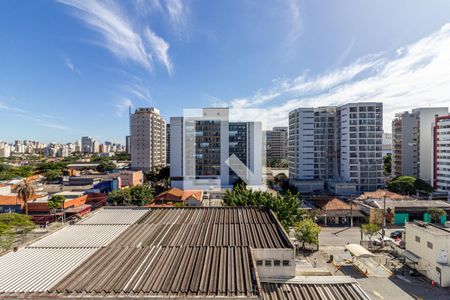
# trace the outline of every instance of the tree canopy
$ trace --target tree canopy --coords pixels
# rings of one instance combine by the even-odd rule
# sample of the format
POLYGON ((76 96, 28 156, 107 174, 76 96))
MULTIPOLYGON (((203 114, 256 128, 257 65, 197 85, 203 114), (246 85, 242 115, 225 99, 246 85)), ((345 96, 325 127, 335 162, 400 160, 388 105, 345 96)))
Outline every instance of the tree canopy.
POLYGON ((51 209, 58 209, 62 208, 62 206, 66 199, 63 195, 53 195, 48 201, 48 207, 51 209))
POLYGON ((262 206, 267 207, 273 211, 283 226, 283 227, 287 228, 294 225, 304 213, 299 204, 299 195, 288 192, 283 196, 261 191, 255 191, 248 189, 243 185, 238 185, 232 190, 234 191, 227 190, 224 197, 224 203, 229 206, 262 206))
POLYGON ((150 203, 154 196, 153 190, 150 186, 146 185, 138 185, 140 186, 135 186, 114 191, 108 194, 108 198, 112 205, 119 206, 128 206, 130 205, 135 206, 142 206, 150 203))
POLYGON ((147 181, 155 191, 156 195, 170 188, 170 167, 166 166, 166 167, 159 168, 155 168, 149 172, 148 172, 144 174, 145 178, 145 181, 147 181))
POLYGON ((0 164, 0 180, 8 180, 21 177, 28 177, 32 175, 33 174, 33 170, 32 166, 28 166, 28 165, 24 166, 14 167, 7 164, 0 164))
POLYGON ((296 223, 295 222, 294 228, 295 236, 298 241, 302 243, 302 248, 305 248, 305 244, 318 244, 318 236, 320 232, 320 226, 318 226, 311 218, 307 218, 305 219, 300 221, 296 223))
POLYGON ((447 212, 444 209, 440 208, 436 208, 432 207, 434 208, 429 208, 428 211, 429 212, 431 216, 431 220, 434 222, 439 223, 442 216, 447 216, 447 212))
POLYGON ((360 228, 361 233, 368 236, 370 241, 373 237, 373 236, 379 232, 381 228, 378 224, 370 223, 366 224, 362 224, 360 228))
POLYGON ((26 234, 35 228, 35 224, 32 222, 30 217, 22 214, 12 213, 5 213, 0 215, 0 249, 5 250, 9 249, 15 239, 19 234, 24 235, 26 234))
POLYGON ((383 172, 385 176, 389 176, 391 175, 392 165, 392 156, 391 154, 387 154, 387 155, 383 157, 383 168, 384 172, 383 172))
POLYGON ((432 186, 427 183, 423 180, 412 176, 398 176, 388 183, 387 188, 389 191, 405 195, 412 195, 418 192, 424 192, 429 193, 433 192, 432 186))

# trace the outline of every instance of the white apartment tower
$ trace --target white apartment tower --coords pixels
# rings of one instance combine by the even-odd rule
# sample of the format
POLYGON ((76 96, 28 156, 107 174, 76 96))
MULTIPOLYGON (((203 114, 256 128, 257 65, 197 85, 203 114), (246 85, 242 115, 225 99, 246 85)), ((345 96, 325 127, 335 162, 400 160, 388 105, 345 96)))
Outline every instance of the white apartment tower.
POLYGON ((326 182, 345 181, 354 184, 357 191, 368 191, 375 190, 384 185, 382 154, 382 103, 352 103, 337 107, 299 108, 289 113, 289 175, 291 180, 298 181, 322 181, 326 182))
POLYGON ((450 197, 450 114, 445 116, 436 117, 435 121, 434 134, 434 187, 437 191, 449 193, 450 197))
POLYGON ((166 165, 166 123, 156 108, 139 108, 130 116, 130 121, 131 135, 130 139, 131 153, 131 168, 137 170, 149 171, 154 168, 163 167, 166 165))

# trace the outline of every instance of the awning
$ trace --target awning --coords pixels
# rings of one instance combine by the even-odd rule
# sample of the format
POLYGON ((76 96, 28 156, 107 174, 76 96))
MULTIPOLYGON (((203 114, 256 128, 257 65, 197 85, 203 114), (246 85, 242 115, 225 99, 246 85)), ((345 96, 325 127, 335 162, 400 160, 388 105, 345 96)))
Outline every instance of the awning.
POLYGON ((418 263, 420 259, 421 258, 408 250, 405 250, 402 254, 402 256, 406 258, 412 262, 414 263, 418 263))
POLYGON ((365 258, 374 257, 375 255, 373 254, 365 248, 360 245, 356 244, 347 244, 345 247, 351 254, 358 258, 365 258))

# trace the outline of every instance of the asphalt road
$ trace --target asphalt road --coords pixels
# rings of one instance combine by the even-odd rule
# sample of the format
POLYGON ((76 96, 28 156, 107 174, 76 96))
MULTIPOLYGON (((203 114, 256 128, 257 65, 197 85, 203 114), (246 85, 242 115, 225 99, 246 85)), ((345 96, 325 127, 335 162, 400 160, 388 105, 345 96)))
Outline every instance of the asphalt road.
MULTIPOLYGON (((354 228, 346 227, 322 227, 321 231, 319 235, 319 242, 320 246, 344 246, 348 243, 352 243, 359 244, 361 239, 360 227, 352 227, 354 228)), ((388 238, 390 233, 399 229, 386 229, 386 235, 388 238)))

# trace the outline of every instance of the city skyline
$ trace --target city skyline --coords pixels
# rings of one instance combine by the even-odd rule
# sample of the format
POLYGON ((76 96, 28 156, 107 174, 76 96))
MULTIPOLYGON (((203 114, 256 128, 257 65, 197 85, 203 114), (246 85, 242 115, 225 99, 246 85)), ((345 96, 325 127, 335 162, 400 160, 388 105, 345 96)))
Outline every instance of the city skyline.
POLYGON ((395 114, 413 108, 444 105, 450 102, 447 91, 450 80, 450 70, 444 66, 450 52, 450 5, 447 1, 403 3, 358 3, 354 1, 328 2, 319 4, 312 1, 284 1, 263 3, 251 1, 204 3, 193 1, 140 1, 134 2, 61 0, 33 2, 26 6, 7 1, 1 2, 0 35, 5 43, 0 50, 0 139, 11 142, 16 139, 69 142, 86 135, 123 144, 128 133, 128 107, 157 107, 167 122, 171 116, 181 115, 183 108, 226 106, 233 108, 264 108, 272 126, 286 126, 289 110, 362 101, 378 101, 384 104, 384 129, 389 132, 390 124, 395 114))

